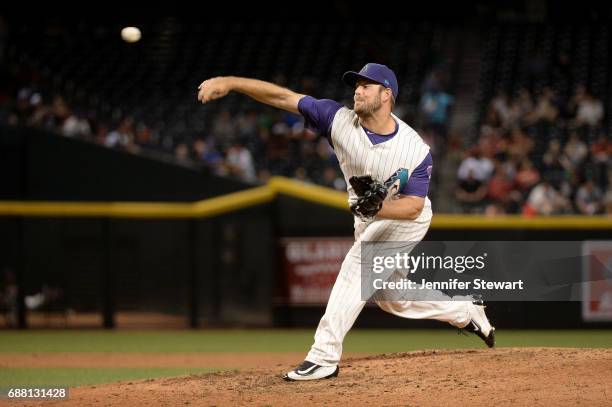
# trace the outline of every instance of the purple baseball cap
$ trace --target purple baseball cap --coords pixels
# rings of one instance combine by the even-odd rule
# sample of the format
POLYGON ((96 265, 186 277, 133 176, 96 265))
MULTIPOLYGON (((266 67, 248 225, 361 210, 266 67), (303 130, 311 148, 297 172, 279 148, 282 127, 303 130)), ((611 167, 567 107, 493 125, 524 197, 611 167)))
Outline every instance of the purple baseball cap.
POLYGON ((345 83, 353 87, 359 79, 366 79, 380 84, 385 87, 391 88, 394 100, 397 99, 398 91, 398 84, 396 76, 392 70, 385 65, 374 63, 367 63, 359 72, 349 71, 344 73, 342 79, 345 83))

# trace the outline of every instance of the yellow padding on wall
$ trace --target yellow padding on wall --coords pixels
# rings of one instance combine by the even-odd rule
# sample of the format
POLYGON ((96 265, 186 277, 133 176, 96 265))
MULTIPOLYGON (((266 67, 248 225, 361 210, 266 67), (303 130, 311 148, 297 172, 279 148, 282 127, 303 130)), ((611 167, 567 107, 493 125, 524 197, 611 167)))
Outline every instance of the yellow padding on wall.
POLYGON ((95 202, 35 202, 13 201, 0 201, 0 216, 30 216, 63 217, 102 217, 125 218, 184 218, 209 217, 272 201, 275 196, 274 191, 267 186, 262 186, 243 191, 228 194, 192 203, 148 202, 111 202, 107 203, 95 202))
POLYGON ((283 177, 272 177, 268 184, 275 192, 308 201, 340 209, 349 210, 348 200, 348 196, 346 192, 342 192, 329 188, 313 184, 297 181, 283 177))
MULTIPOLYGON (((273 201, 277 194, 281 194, 343 210, 348 210, 347 194, 336 190, 283 177, 272 177, 267 185, 191 203, 137 202, 42 202, 20 201, 0 201, 0 216, 77 217, 148 218, 201 218, 214 216, 273 201)), ((596 216, 558 216, 527 218, 517 215, 510 215, 488 218, 477 215, 456 215, 434 214, 431 228, 439 229, 612 229, 612 217, 596 216)))
POLYGON ((579 216, 575 215, 559 216, 544 216, 528 218, 520 215, 506 215, 494 217, 486 217, 479 215, 458 215, 442 214, 438 215, 434 214, 431 227, 437 229, 548 229, 581 229, 585 230, 600 229, 612 229, 612 218, 603 216, 579 216))

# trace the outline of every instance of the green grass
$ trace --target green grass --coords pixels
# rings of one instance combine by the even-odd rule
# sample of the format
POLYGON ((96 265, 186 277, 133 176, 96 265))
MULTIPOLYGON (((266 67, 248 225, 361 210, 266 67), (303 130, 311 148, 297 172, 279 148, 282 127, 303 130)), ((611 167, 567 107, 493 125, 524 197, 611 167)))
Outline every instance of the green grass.
MULTIPOLYGON (((196 352, 305 352, 312 343, 314 329, 304 330, 211 330, 189 331, 105 331, 56 330, 0 331, 0 366, 2 361, 2 353, 107 352, 181 353, 196 352)), ((1 368, 0 373, 0 387, 15 385, 22 386, 79 386, 125 380, 133 380, 208 372, 220 369, 188 368, 1 368)), ((401 352, 423 349, 460 348, 484 348, 482 342, 474 335, 459 335, 451 328, 438 330, 351 330, 345 341, 345 352, 361 352, 378 353, 401 352)), ((497 335, 499 347, 545 346, 550 347, 612 347, 612 330, 499 330, 497 335)))
MULTIPOLYGON (((302 352, 308 349, 313 339, 314 329, 310 330, 212 330, 190 331, 70 331, 8 331, 0 332, 0 352, 155 352, 169 353, 192 352, 302 352)), ((352 330, 347 337, 344 348, 346 352, 369 352, 376 353, 409 351, 421 349, 446 348, 483 348, 483 343, 473 335, 466 336, 457 335, 457 331, 450 328, 441 330, 352 330)), ((499 330, 497 334, 499 347, 526 346, 579 347, 612 347, 612 330, 499 330)))
POLYGON ((217 371, 221 369, 191 368, 2 368, 0 372, 0 387, 19 386, 43 386, 47 387, 58 386, 64 386, 71 387, 97 384, 117 381, 136 380, 172 376, 176 376, 217 371))

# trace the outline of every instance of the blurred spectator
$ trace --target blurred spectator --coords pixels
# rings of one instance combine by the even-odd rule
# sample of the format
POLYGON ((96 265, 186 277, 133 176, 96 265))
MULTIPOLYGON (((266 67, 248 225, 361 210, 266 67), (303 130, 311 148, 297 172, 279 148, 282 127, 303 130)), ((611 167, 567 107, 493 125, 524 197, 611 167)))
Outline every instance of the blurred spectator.
POLYGON ((524 200, 524 195, 519 191, 514 189, 509 192, 505 202, 503 202, 503 206, 506 213, 517 214, 521 213, 524 200))
POLYGON ((571 118, 575 118, 579 105, 584 99, 587 91, 585 86, 582 84, 578 84, 575 88, 573 94, 569 100, 567 106, 567 110, 568 114, 571 118))
POLYGON ((461 179, 456 189, 455 194, 456 198, 460 202, 462 207, 465 212, 472 212, 480 207, 487 193, 487 189, 486 185, 483 181, 478 179, 475 175, 474 169, 468 169, 465 178, 461 179))
POLYGON ((593 158, 596 163, 607 163, 612 155, 612 143, 609 143, 605 134, 600 134, 596 142, 592 144, 591 149, 591 153, 593 158))
POLYGON ((27 126, 38 127, 46 127, 47 123, 46 122, 49 116, 49 111, 48 107, 44 105, 41 93, 34 93, 30 99, 30 103, 32 107, 32 112, 30 116, 27 121, 27 126))
POLYGON ((534 107, 533 101, 529 90, 525 88, 521 88, 518 92, 516 98, 511 102, 510 113, 511 118, 508 124, 511 126, 517 126, 523 124, 523 119, 529 112, 533 111, 534 107))
POLYGON ((521 128, 516 125, 512 130, 510 138, 507 149, 509 156, 517 160, 520 160, 526 157, 532 152, 534 145, 533 140, 527 136, 521 128))
POLYGON ((491 103, 491 107, 495 112, 500 121, 501 127, 508 128, 513 122, 513 117, 510 98, 507 93, 502 89, 498 89, 496 96, 492 99, 491 103))
POLYGON ((488 205, 487 205, 485 209, 484 214, 486 217, 493 217, 501 215, 505 215, 506 213, 502 205, 498 203, 492 203, 488 205))
POLYGON ((549 215, 565 213, 569 210, 569 203, 565 197, 561 194, 551 185, 549 181, 545 179, 542 183, 533 188, 528 198, 524 213, 527 215, 549 215))
POLYGON ((554 93, 552 89, 548 87, 543 89, 542 93, 539 97, 534 110, 526 114, 524 118, 524 123, 527 125, 531 125, 539 123, 543 123, 550 124, 554 123, 559 113, 559 109, 555 104, 554 97, 554 93))
POLYGON ((473 148, 468 156, 461 163, 458 170, 458 179, 461 181, 466 180, 470 177, 482 183, 487 181, 493 172, 494 167, 492 162, 490 159, 481 156, 480 148, 473 148))
POLYGON ((61 128, 66 120, 71 114, 69 109, 63 97, 58 95, 53 100, 51 108, 49 120, 50 120, 49 126, 56 128, 61 128))
POLYGON ((323 178, 321 184, 330 188, 333 188, 337 190, 344 191, 346 190, 346 184, 344 180, 337 172, 335 168, 331 166, 326 166, 323 172, 323 178))
POLYGON ((136 130, 135 139, 136 144, 143 147, 154 147, 153 140, 153 134, 150 128, 146 124, 141 122, 138 125, 136 130))
POLYGON ((228 149, 226 159, 226 165, 227 165, 229 174, 237 177, 247 182, 254 183, 256 180, 255 170, 251 153, 240 143, 236 142, 228 149))
POLYGON ((299 167, 295 170, 293 178, 299 181, 306 182, 312 182, 308 179, 306 170, 302 167, 299 167))
POLYGON ((507 140, 502 137, 499 132, 493 131, 483 131, 479 139, 478 144, 478 148, 481 153, 483 157, 492 158, 497 157, 501 154, 504 154, 507 149, 507 140))
POLYGON ((585 89, 582 87, 580 93, 577 97, 577 108, 575 120, 575 125, 580 126, 587 125, 585 126, 595 127, 599 126, 603 118, 604 114, 602 102, 585 89))
POLYGON ((480 133, 485 134, 496 133, 501 130, 502 123, 500 118, 496 110, 490 105, 480 126, 480 133))
POLYGON ((214 168, 222 164, 223 158, 222 154, 215 150, 213 146, 204 139, 198 137, 195 142, 193 147, 195 158, 196 160, 201 162, 207 166, 214 168))
POLYGON ((100 123, 97 127, 94 137, 94 142, 101 145, 106 145, 106 141, 108 133, 108 128, 106 124, 104 123, 100 123))
POLYGON ((602 208, 602 194, 598 187, 595 186, 592 180, 587 180, 581 185, 576 194, 575 202, 576 206, 581 214, 589 215, 593 215, 601 212, 602 208))
POLYGON ((453 97, 441 89, 438 84, 433 84, 431 89, 425 92, 421 99, 420 106, 424 121, 424 127, 429 128, 444 139, 446 138, 447 128, 449 116, 449 109, 454 101, 453 97))
POLYGON ((82 112, 74 112, 64 121, 62 128, 62 134, 68 137, 74 137, 89 138, 91 135, 91 128, 89 123, 82 112))
POLYGON ((9 123, 13 125, 27 125, 32 113, 32 107, 30 102, 30 98, 33 91, 29 88, 23 88, 19 90, 17 95, 17 99, 14 107, 9 118, 9 123))
POLYGON ((175 147, 174 154, 175 158, 180 162, 181 162, 185 163, 190 161, 189 158, 189 149, 186 143, 180 143, 175 147))
POLYGON ((523 191, 528 191, 535 185, 539 182, 540 178, 540 174, 529 159, 525 158, 521 161, 519 169, 516 176, 516 184, 519 189, 523 191))
POLYGON ((558 140, 555 139, 550 141, 548 148, 543 157, 542 162, 542 173, 546 175, 548 179, 553 185, 558 186, 565 177, 565 171, 569 162, 568 160, 563 160, 561 156, 561 146, 558 140))
POLYGON ((133 120, 127 116, 126 118, 122 119, 117 128, 109 133, 108 134, 105 141, 105 145, 109 147, 121 147, 125 148, 128 147, 134 143, 134 139, 133 120))
POLYGON ((564 157, 568 159, 566 166, 571 170, 577 169, 588 155, 588 149, 586 144, 580 140, 579 136, 576 132, 572 132, 569 139, 566 144, 564 150, 564 157))
POLYGON ((503 203, 507 201, 509 194, 512 189, 514 183, 513 180, 512 175, 505 171, 501 163, 497 162, 495 168, 493 175, 488 181, 487 190, 487 198, 491 199, 491 200, 503 203))

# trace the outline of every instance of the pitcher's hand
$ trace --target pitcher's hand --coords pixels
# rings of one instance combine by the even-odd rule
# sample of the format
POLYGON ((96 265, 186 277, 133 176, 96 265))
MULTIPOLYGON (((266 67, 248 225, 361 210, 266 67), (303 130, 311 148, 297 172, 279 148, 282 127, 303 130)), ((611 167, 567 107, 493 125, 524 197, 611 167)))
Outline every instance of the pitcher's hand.
POLYGON ((226 77, 217 77, 206 80, 199 85, 198 90, 198 100, 203 103, 206 103, 213 100, 221 98, 227 95, 231 90, 230 82, 230 78, 226 77))

